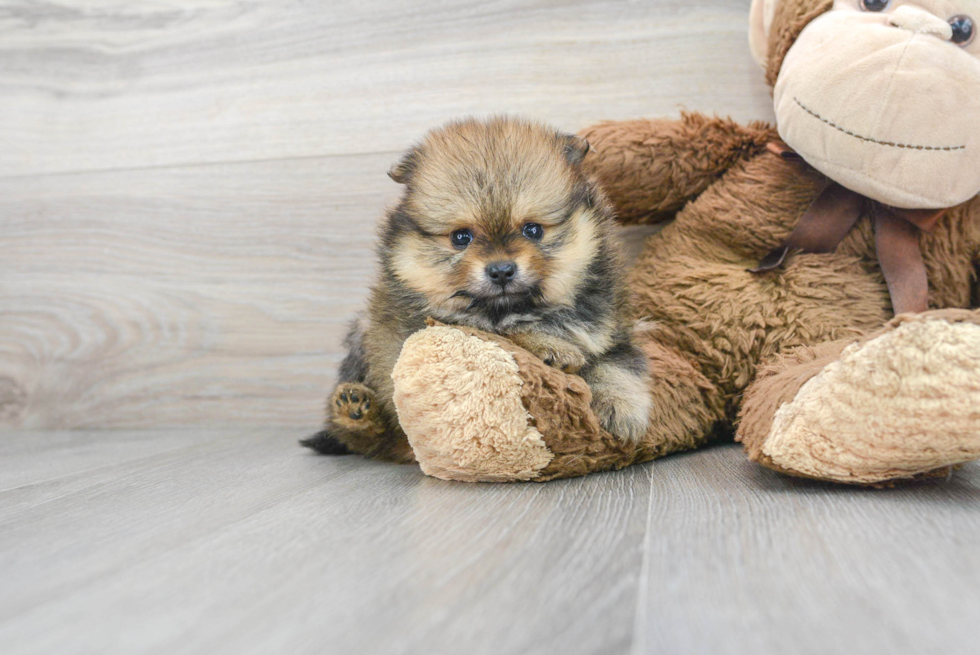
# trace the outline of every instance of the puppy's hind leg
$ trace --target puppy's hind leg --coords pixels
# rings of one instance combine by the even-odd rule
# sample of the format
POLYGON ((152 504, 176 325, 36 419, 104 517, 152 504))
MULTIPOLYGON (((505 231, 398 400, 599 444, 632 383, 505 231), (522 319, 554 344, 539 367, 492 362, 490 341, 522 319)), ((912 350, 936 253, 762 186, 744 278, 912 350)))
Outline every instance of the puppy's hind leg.
POLYGON ((649 426, 649 417, 652 404, 650 393, 649 375, 647 359, 641 351, 630 343, 623 343, 615 347, 599 359, 581 371, 581 375, 589 386, 593 396, 592 407, 603 428, 620 439, 630 442, 637 442, 645 436, 649 426))
POLYGON ((301 440, 301 444, 322 454, 335 455, 344 455, 352 452, 348 446, 352 441, 380 438, 384 431, 384 422, 377 412, 377 402, 373 390, 357 382, 339 382, 327 404, 327 428, 306 439, 301 440))
POLYGON ((377 407, 374 391, 363 384, 367 374, 367 363, 364 351, 361 321, 355 318, 345 340, 348 353, 341 365, 338 374, 338 383, 327 402, 325 429, 299 443, 322 454, 341 455, 353 453, 351 446, 380 439, 386 429, 377 407))
POLYGON ((347 455, 353 452, 332 433, 325 429, 299 441, 300 444, 324 455, 347 455))

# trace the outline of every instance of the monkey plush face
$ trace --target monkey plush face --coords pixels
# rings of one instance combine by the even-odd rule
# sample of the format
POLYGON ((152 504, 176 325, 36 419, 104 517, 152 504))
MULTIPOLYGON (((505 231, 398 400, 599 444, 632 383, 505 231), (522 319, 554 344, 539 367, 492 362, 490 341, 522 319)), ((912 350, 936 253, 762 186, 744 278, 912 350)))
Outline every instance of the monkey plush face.
MULTIPOLYGON (((829 10, 809 22, 786 52, 773 89, 779 135, 810 164, 844 186, 883 203, 903 208, 942 208, 960 204, 980 193, 980 37, 980 0, 835 0, 829 10)), ((758 55, 760 35, 778 28, 781 4, 806 4, 796 0, 757 0, 753 10, 753 48, 758 55)), ((773 34, 768 34, 765 48, 774 48, 773 34)), ((808 2, 819 11, 820 2, 808 2)))

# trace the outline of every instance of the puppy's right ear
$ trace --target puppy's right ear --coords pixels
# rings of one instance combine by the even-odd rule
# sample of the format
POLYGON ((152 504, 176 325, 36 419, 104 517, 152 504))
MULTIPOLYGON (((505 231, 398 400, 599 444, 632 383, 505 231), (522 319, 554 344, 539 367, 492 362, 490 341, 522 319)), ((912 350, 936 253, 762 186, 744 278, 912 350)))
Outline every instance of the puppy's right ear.
POLYGON ((406 185, 415 169, 417 152, 414 148, 403 155, 398 162, 391 167, 388 172, 388 176, 397 183, 406 185))
POLYGON ((583 137, 577 135, 567 134, 562 135, 565 142, 564 150, 566 158, 571 165, 578 166, 582 162, 587 154, 593 149, 587 140, 583 137))

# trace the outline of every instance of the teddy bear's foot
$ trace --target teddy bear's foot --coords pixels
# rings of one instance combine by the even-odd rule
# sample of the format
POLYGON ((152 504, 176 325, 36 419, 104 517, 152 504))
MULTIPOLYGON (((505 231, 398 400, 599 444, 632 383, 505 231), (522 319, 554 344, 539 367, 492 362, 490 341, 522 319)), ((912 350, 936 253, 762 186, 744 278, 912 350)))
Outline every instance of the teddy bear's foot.
MULTIPOLYGON (((791 399, 775 409, 767 436, 755 447, 754 458, 776 469, 803 476, 849 483, 870 484, 915 476, 980 458, 980 312, 948 312, 899 317, 882 333, 844 348, 839 357, 814 372, 815 361, 791 366, 767 380, 766 385, 792 385, 794 381, 808 378, 791 399)), ((762 410, 762 403, 747 401, 743 420, 750 425, 760 423, 754 413, 762 410)))
POLYGON ((393 373, 396 386, 394 398, 400 422, 408 437, 419 465, 426 474, 443 479, 465 481, 502 481, 535 479, 554 457, 538 431, 529 424, 529 415, 521 400, 522 381, 515 359, 499 345, 448 326, 434 326, 414 335, 407 340, 393 373))
POLYGON ((461 326, 434 325, 407 339, 392 375, 395 384, 394 399, 398 417, 424 473, 443 479, 466 481, 540 481, 577 476, 622 467, 653 456, 639 444, 622 441, 602 429, 590 407, 592 395, 584 379, 561 372, 504 337, 461 326))

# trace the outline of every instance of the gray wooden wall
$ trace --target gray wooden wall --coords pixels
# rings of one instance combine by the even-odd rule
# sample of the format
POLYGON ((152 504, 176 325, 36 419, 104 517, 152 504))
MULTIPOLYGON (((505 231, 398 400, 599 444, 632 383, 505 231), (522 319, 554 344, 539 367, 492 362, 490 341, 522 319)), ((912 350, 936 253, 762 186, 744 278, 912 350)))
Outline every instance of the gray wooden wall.
POLYGON ((362 303, 373 272, 372 239, 375 222, 398 188, 384 174, 393 158, 425 130, 453 116, 502 112, 529 114, 573 131, 599 119, 677 114, 681 108, 727 114, 740 119, 771 118, 770 95, 747 49, 748 0, 525 0, 256 0, 0 0, 0 427, 29 429, 241 425, 315 426, 337 362, 344 325, 362 303))

